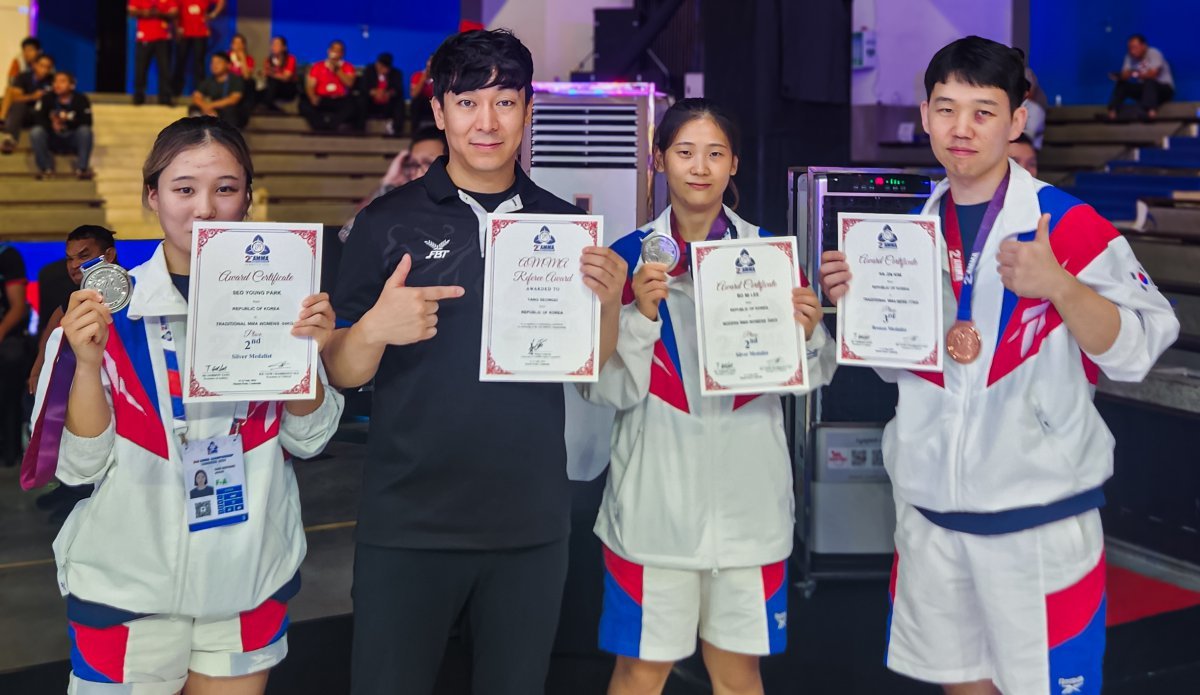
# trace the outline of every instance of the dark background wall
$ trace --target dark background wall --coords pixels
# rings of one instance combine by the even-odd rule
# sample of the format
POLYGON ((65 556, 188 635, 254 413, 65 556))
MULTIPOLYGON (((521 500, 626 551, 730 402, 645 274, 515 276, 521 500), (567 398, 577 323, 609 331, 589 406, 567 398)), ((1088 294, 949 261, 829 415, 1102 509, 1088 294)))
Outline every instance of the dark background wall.
POLYGON ((1134 3, 1123 0, 1031 0, 1030 5, 1030 61, 1052 103, 1056 94, 1061 94, 1064 103, 1092 104, 1107 102, 1112 84, 1103 78, 1106 73, 1120 69, 1128 36, 1133 33, 1144 33, 1149 44, 1162 50, 1171 67, 1177 87, 1176 100, 1200 100, 1200 51, 1196 47, 1197 33, 1200 28, 1200 3, 1193 0, 1140 0, 1134 3))

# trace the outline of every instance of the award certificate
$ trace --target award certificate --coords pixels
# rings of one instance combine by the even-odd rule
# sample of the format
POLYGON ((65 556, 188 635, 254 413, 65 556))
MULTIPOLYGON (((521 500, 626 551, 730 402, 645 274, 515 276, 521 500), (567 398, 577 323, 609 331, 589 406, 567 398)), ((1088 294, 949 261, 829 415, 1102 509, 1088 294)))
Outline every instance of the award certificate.
POLYGON ((944 320, 942 314, 942 272, 944 255, 939 216, 838 213, 838 248, 845 253, 852 277, 848 291, 838 302, 837 323, 837 360, 839 364, 941 372, 943 367, 944 320))
POLYGON ((766 238, 734 239, 692 243, 692 249, 702 396, 713 396, 797 391, 806 387, 809 381, 804 331, 794 318, 792 291, 800 282, 795 237, 766 238))
POLYGON ((214 401, 298 400, 315 398, 318 357, 314 339, 291 336, 291 328, 298 318, 303 299, 319 292, 322 249, 322 228, 321 224, 194 222, 192 239, 190 293, 184 365, 186 372, 183 391, 185 402, 214 401))
POLYGON ((487 217, 480 373, 480 381, 571 382, 596 382, 599 370, 600 305, 598 297, 582 282, 581 258, 584 248, 602 243, 602 218, 598 216, 511 214, 491 214, 487 217))

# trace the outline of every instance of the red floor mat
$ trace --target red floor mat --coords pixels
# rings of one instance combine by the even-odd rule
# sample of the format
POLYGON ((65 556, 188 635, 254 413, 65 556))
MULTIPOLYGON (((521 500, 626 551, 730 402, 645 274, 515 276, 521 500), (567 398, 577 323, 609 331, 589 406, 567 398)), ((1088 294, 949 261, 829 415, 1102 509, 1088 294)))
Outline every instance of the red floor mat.
POLYGON ((1200 605, 1200 593, 1191 591, 1109 564, 1107 568, 1107 626, 1114 626, 1159 614, 1200 605))

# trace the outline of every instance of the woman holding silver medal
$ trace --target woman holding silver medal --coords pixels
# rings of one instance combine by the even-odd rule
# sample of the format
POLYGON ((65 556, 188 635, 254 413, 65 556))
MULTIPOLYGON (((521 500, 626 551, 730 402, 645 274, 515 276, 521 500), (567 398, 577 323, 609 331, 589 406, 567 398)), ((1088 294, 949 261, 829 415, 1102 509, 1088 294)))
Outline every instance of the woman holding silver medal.
MULTIPOLYGON (((786 641, 786 564, 793 542, 793 507, 791 468, 780 397, 774 395, 701 397, 694 288, 690 257, 691 242, 729 238, 758 238, 770 234, 736 216, 722 201, 737 169, 738 139, 735 124, 711 101, 688 98, 670 107, 656 131, 655 167, 666 175, 671 206, 657 219, 612 245, 629 265, 616 354, 601 370, 598 383, 581 387, 586 399, 617 408, 609 476, 595 531, 605 545, 605 597, 600 630, 600 647, 618 656, 609 694, 660 693, 675 661, 693 654, 699 633, 704 660, 717 693, 762 693, 758 657, 783 651, 786 641)), ((807 335, 809 388, 829 382, 835 367, 833 345, 821 323, 822 309, 808 282, 791 292, 795 319, 807 335)), ((747 255, 738 262, 747 266, 754 263, 747 255)))
MULTIPOLYGON (((54 369, 44 369, 38 386, 35 422, 45 454, 57 457, 57 478, 68 484, 96 483, 96 493, 75 507, 54 544, 60 590, 66 598, 73 666, 69 692, 82 695, 132 692, 141 695, 259 694, 265 690, 268 670, 286 656, 287 601, 298 591, 305 546, 296 481, 287 452, 306 458, 319 453, 336 430, 343 404, 340 394, 325 386, 324 370, 312 401, 183 404, 175 345, 183 345, 186 329, 192 222, 198 220, 243 220, 249 208, 253 168, 245 142, 237 131, 214 117, 184 118, 161 131, 144 167, 143 202, 158 215, 165 238, 150 260, 129 272, 100 260, 91 265, 47 347, 54 369), (212 498, 189 500, 196 480, 183 472, 189 450, 207 448, 209 454, 229 443, 231 466, 241 467, 246 514, 230 523, 202 528, 188 524, 187 504, 215 504, 212 498), (56 409, 63 425, 56 432, 51 424, 56 409)), ((334 313, 325 293, 306 298, 291 334, 315 340, 321 349, 334 329, 334 313)))

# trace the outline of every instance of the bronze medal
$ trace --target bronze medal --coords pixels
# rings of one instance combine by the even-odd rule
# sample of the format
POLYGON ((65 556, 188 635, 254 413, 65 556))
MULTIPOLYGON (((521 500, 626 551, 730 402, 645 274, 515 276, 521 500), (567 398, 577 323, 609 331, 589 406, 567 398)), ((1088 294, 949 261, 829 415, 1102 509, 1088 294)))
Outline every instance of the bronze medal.
POLYGON ((946 339, 946 349, 952 359, 961 364, 968 364, 974 361, 979 355, 981 348, 981 337, 973 322, 957 321, 948 332, 946 339))

